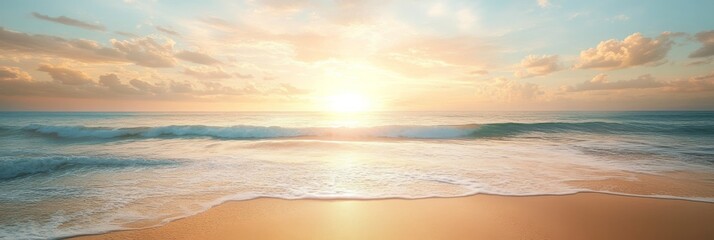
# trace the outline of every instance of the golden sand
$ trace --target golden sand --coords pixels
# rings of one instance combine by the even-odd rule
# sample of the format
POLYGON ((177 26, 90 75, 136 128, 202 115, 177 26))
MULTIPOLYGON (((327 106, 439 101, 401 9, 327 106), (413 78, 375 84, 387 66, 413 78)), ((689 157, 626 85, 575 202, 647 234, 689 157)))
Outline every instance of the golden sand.
POLYGON ((575 195, 518 197, 483 195, 455 198, 441 198, 410 200, 393 199, 383 200, 286 200, 265 198, 246 201, 232 201, 215 207, 203 213, 169 223, 160 227, 138 230, 121 231, 104 234, 78 237, 77 239, 307 239, 538 239, 714 239, 714 203, 632 197, 593 193, 580 193, 575 195))

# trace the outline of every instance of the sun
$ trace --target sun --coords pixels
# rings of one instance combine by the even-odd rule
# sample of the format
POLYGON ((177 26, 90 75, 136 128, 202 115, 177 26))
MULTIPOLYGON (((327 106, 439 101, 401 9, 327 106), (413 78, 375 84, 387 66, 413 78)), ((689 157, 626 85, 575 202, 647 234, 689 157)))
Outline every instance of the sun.
POLYGON ((341 93, 330 96, 326 98, 328 110, 332 112, 348 113, 361 112, 368 111, 371 106, 370 100, 363 95, 356 93, 341 93))

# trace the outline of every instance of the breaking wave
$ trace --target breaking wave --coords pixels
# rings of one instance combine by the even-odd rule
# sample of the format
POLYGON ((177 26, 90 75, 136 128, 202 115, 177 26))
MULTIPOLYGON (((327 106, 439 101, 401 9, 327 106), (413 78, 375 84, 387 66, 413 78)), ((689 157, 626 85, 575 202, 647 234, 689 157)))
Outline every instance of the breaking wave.
POLYGON ((34 124, 19 128, 25 132, 47 135, 63 138, 85 138, 108 139, 135 138, 168 138, 203 137, 225 139, 266 139, 304 137, 319 138, 383 138, 406 139, 456 139, 509 137, 522 134, 537 133, 581 132, 603 134, 636 133, 689 134, 714 134, 714 128, 710 125, 692 125, 680 126, 649 124, 633 124, 602 122, 546 122, 542 123, 499 123, 454 125, 412 126, 402 126, 398 125, 370 127, 327 127, 295 128, 272 126, 271 127, 242 125, 232 126, 176 125, 153 127, 111 128, 106 127, 62 126, 34 124))
POLYGON ((0 180, 5 180, 17 178, 35 174, 49 173, 85 169, 109 169, 135 167, 149 167, 153 166, 174 164, 174 161, 158 160, 136 159, 127 159, 79 156, 42 156, 40 157, 11 157, 13 158, 6 157, 0 158, 0 180))

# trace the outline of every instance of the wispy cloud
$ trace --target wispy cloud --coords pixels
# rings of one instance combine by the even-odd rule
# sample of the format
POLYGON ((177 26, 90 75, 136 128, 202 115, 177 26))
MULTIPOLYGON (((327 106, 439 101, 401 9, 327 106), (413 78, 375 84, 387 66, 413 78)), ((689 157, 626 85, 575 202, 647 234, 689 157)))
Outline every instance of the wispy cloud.
POLYGON ((139 37, 139 36, 133 33, 121 31, 115 31, 114 33, 122 36, 134 38, 139 37))
POLYGON ((182 72, 185 74, 194 77, 198 79, 226 79, 234 77, 233 75, 224 71, 223 69, 219 68, 187 68, 182 72))
POLYGON ((198 52, 188 51, 179 51, 175 56, 180 59, 191 62, 204 65, 216 65, 221 63, 220 61, 214 58, 207 54, 198 52))
POLYGON ((714 91, 714 72, 709 74, 700 76, 696 76, 677 80, 671 82, 667 84, 666 91, 683 92, 705 92, 714 91))
POLYGON ((167 68, 175 66, 177 62, 174 56, 174 41, 170 39, 157 39, 150 37, 146 37, 142 38, 138 38, 121 41, 114 39, 111 40, 112 45, 125 56, 126 59, 142 66, 156 68, 167 68))
POLYGON ((495 78, 486 81, 477 87, 477 94, 497 101, 512 102, 525 101, 534 99, 545 93, 538 84, 520 82, 505 78, 495 78))
POLYGON ((231 87, 218 82, 211 82, 195 83, 174 80, 170 81, 153 82, 137 79, 132 79, 126 83, 113 73, 99 75, 99 81, 95 81, 85 72, 64 67, 46 64, 40 66, 39 70, 46 72, 51 75, 53 81, 33 81, 26 72, 10 67, 0 66, 0 96, 28 96, 61 97, 98 99, 124 99, 128 97, 135 100, 139 99, 178 100, 182 101, 200 99, 206 97, 227 97, 247 95, 283 95, 288 96, 292 95, 307 94, 307 90, 297 88, 289 84, 279 84, 268 87, 260 88, 252 84, 247 84, 242 87, 231 87))
POLYGON ((710 31, 708 31, 700 32, 695 35, 695 37, 702 45, 701 47, 693 52, 688 56, 691 58, 696 58, 714 56, 714 30, 710 31))
POLYGON ((627 80, 610 81, 607 74, 598 74, 590 80, 571 86, 567 86, 562 89, 569 92, 591 91, 600 90, 611 90, 632 89, 655 88, 664 86, 664 84, 658 81, 650 75, 642 75, 636 78, 627 80))
POLYGON ((604 74, 598 74, 590 80, 574 85, 561 87, 562 91, 569 92, 600 91, 613 90, 644 89, 658 89, 660 91, 686 93, 691 92, 703 92, 714 91, 714 73, 705 75, 695 76, 667 81, 659 80, 648 74, 642 75, 636 78, 616 81, 610 81, 608 75, 604 74))
POLYGON ((561 70, 562 68, 559 62, 559 57, 556 55, 545 55, 541 56, 533 55, 529 55, 521 61, 520 67, 522 68, 514 73, 515 76, 521 78, 526 78, 545 75, 561 70))
POLYGON ((63 16, 56 17, 52 17, 35 12, 31 13, 35 18, 56 23, 85 29, 89 30, 98 31, 106 31, 106 27, 100 24, 96 23, 91 23, 63 16))
POLYGON ((105 47, 94 41, 81 39, 66 39, 55 36, 39 34, 30 34, 12 31, 0 27, 0 50, 4 50, 16 53, 25 54, 49 55, 72 59, 85 62, 122 62, 126 61, 122 53, 116 49, 105 47))
POLYGON ((182 35, 176 31, 160 26, 157 26, 154 28, 161 32, 172 36, 179 37, 182 35))

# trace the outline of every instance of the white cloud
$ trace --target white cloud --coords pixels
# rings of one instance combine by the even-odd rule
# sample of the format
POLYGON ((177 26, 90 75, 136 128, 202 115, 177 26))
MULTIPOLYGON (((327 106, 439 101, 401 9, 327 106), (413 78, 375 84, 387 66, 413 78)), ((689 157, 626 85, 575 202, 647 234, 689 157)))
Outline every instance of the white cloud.
POLYGON ((671 38, 673 34, 665 32, 654 38, 645 37, 640 33, 635 33, 627 37, 621 41, 612 39, 600 42, 596 47, 585 50, 580 53, 579 63, 575 67, 580 68, 611 69, 624 68, 641 65, 662 63, 660 61, 664 59, 674 43, 671 38))

